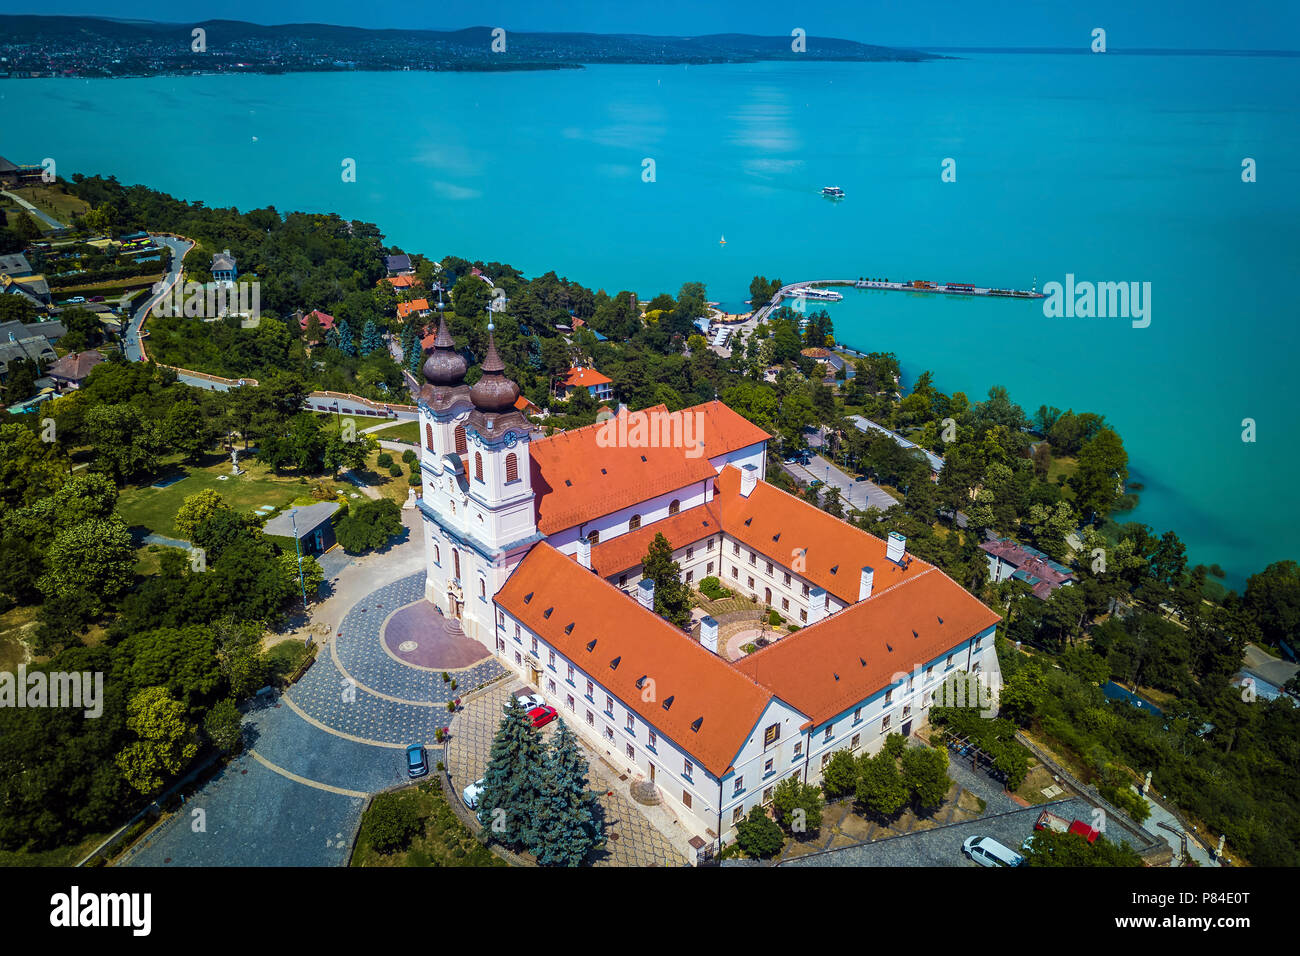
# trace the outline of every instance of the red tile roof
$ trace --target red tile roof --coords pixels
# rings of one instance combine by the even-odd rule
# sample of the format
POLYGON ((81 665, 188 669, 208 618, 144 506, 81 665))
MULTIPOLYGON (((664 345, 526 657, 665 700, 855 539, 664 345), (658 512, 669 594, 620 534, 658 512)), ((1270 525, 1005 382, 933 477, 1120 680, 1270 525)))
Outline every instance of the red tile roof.
POLYGON ((842 601, 850 604, 858 600, 862 566, 869 566, 874 570, 873 590, 877 592, 929 570, 931 566, 909 554, 903 567, 887 559, 887 545, 883 540, 857 528, 761 480, 747 498, 740 496, 740 470, 730 465, 720 472, 713 506, 721 518, 725 532, 749 548, 798 573, 842 601))
POLYGON ((311 312, 303 314, 300 319, 300 328, 305 331, 310 318, 314 315, 317 319, 322 331, 328 331, 333 328, 335 320, 333 316, 322 312, 318 310, 312 310, 311 312))
POLYGON ((417 288, 423 285, 422 281, 412 275, 387 276, 381 283, 385 281, 389 283, 395 288, 399 289, 404 288, 417 288))
POLYGON ((671 740, 716 778, 725 774, 772 699, 769 691, 619 590, 542 541, 533 547, 499 592, 494 601, 580 667, 659 732, 671 740), (643 676, 653 679, 654 685, 636 685, 643 676), (703 718, 698 730, 691 727, 698 718, 703 718), (652 700, 642 699, 651 691, 652 700))
POLYGON ((427 312, 431 309, 426 298, 421 298, 406 302, 402 302, 397 305, 397 313, 400 318, 405 318, 413 312, 427 312))
POLYGON ((592 548, 592 567, 603 578, 640 565, 656 535, 662 533, 675 550, 721 531, 720 522, 710 506, 706 504, 683 511, 676 515, 599 543, 592 548))
POLYGON ((570 369, 564 384, 565 387, 587 387, 612 384, 612 380, 592 368, 575 367, 570 369))
POLYGON ((612 422, 589 425, 531 442, 530 449, 532 484, 536 496, 538 530, 549 535, 558 532, 675 490, 713 478, 715 473, 706 456, 688 457, 682 447, 620 447, 616 444, 606 445, 606 436, 616 429, 612 422))
POLYGON ((895 681, 896 674, 909 673, 999 622, 1000 617, 940 571, 927 565, 924 571, 882 589, 879 569, 873 596, 735 662, 733 667, 770 689, 779 698, 811 717, 816 727, 895 681))

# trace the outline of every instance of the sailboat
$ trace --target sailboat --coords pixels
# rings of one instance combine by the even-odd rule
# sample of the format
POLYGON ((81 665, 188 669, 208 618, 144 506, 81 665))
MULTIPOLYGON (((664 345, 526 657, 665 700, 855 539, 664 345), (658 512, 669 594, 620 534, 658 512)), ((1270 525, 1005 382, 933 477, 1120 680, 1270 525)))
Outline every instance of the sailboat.
POLYGON ((725 245, 726 243, 725 235, 722 235, 722 236, 719 241, 720 246, 721 245, 725 245))

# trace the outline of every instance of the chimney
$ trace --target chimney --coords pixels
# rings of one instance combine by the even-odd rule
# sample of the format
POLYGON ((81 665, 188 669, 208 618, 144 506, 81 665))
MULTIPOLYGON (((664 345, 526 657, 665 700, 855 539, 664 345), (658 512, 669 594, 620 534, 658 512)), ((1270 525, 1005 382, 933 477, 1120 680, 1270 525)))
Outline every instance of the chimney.
POLYGON ((861 570, 859 596, 858 600, 861 601, 871 597, 873 588, 874 570, 870 567, 864 566, 861 570))
POLYGON ((740 493, 742 497, 748 498, 753 490, 756 486, 758 477, 758 472, 757 467, 751 464, 746 464, 741 470, 741 480, 740 493))
POLYGON ((700 641, 705 648, 714 653, 718 654, 718 640, 719 626, 717 621, 710 616, 705 616, 700 621, 700 641))
POLYGON ((897 564, 901 564, 904 557, 906 545, 906 538, 896 532, 890 532, 888 536, 887 551, 887 559, 897 564))
POLYGON ((810 592, 809 598, 808 621, 810 625, 816 623, 827 616, 827 595, 825 589, 815 586, 810 592))
POLYGON ((653 612, 654 608, 655 585, 653 579, 643 578, 638 585, 638 595, 639 603, 645 608, 653 612))
POLYGON ((584 536, 578 539, 578 549, 577 554, 579 564, 586 569, 590 570, 592 566, 591 561, 591 543, 589 538, 584 536))

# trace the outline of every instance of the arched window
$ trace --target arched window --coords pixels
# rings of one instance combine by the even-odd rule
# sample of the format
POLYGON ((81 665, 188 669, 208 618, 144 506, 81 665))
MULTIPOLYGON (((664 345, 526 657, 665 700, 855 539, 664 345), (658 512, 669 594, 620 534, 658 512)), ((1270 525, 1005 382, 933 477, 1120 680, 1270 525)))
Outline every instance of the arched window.
POLYGON ((669 506, 668 512, 669 516, 678 514, 680 510, 680 500, 674 499, 669 506))
POLYGON ((486 587, 485 580, 481 578, 480 581, 480 597, 485 599, 486 595, 486 587))
POLYGON ((429 451, 434 451, 434 442, 433 431, 431 423, 426 423, 425 427, 426 437, 426 445, 429 451))
POLYGON ((518 470, 518 459, 515 453, 511 452, 506 455, 505 462, 505 479, 507 483, 517 481, 519 477, 518 470))
POLYGON ((455 452, 462 455, 467 453, 467 438, 465 430, 462 426, 456 426, 454 433, 455 452))
POLYGON ((458 550, 453 549, 454 565, 454 575, 455 579, 459 580, 461 576, 460 558, 458 550))
POLYGON ((641 516, 638 514, 634 514, 629 521, 629 530, 635 530, 640 528, 641 524, 641 516))
POLYGON ((440 564, 440 553, 438 545, 434 543, 433 548, 433 559, 435 564, 440 564))
POLYGON ((591 545, 596 545, 599 541, 599 530, 593 530, 586 535, 591 545))
POLYGON ((481 453, 476 452, 474 458, 474 476, 476 480, 482 482, 483 480, 483 465, 481 453))

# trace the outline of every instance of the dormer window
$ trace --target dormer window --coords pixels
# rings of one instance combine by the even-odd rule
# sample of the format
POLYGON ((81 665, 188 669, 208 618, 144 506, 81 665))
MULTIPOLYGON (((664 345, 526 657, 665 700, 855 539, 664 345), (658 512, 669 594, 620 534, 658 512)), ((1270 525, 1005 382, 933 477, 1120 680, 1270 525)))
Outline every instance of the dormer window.
POLYGON ((629 531, 639 529, 641 526, 641 516, 638 514, 634 514, 629 520, 629 531))

